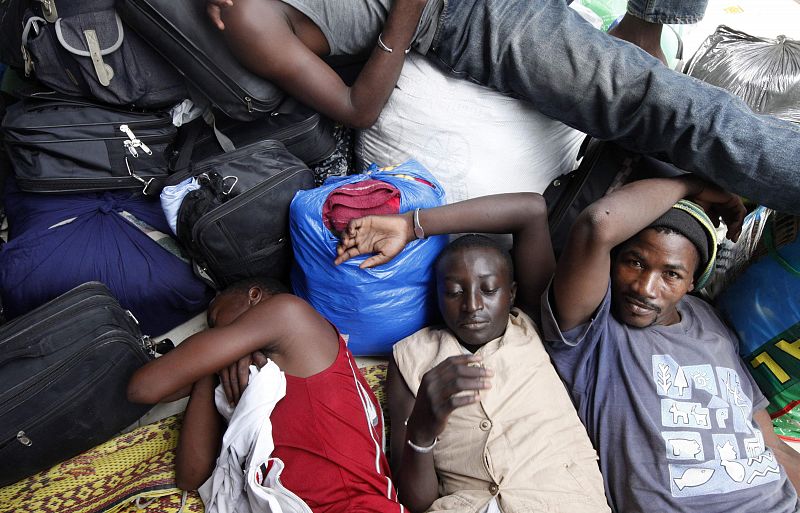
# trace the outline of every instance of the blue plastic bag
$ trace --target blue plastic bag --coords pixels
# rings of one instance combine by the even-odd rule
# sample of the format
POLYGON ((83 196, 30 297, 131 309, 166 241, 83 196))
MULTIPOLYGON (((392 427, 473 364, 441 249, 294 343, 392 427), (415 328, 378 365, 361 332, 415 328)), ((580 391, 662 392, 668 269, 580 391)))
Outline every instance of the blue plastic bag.
MULTIPOLYGON (((768 221, 764 231, 763 240, 770 253, 753 262, 718 298, 717 306, 734 329, 740 340, 740 354, 764 394, 770 401, 767 409, 773 419, 776 433, 787 439, 800 441, 800 351, 800 237, 776 250, 771 242, 773 217, 768 221)), ((763 215, 760 209, 750 215, 763 215)))
POLYGON ((355 355, 386 355, 394 343, 428 325, 438 316, 433 278, 433 262, 447 243, 447 236, 435 236, 412 242, 389 263, 364 271, 358 267, 369 255, 365 255, 350 260, 339 266, 334 265, 338 240, 323 224, 322 208, 329 194, 340 186, 369 179, 382 180, 396 187, 401 193, 400 213, 419 208, 427 208, 444 205, 445 194, 440 184, 421 164, 413 160, 396 167, 379 170, 374 164, 364 174, 330 178, 319 188, 298 192, 290 206, 290 229, 295 259, 292 275, 292 283, 295 294, 306 300, 348 337, 348 346, 355 355))

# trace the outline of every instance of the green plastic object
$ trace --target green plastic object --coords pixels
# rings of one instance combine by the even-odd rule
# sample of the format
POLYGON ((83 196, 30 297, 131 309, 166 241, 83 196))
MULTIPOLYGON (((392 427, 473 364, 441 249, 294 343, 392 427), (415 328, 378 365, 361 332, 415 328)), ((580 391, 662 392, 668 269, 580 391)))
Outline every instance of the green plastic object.
POLYGON ((580 4, 590 9, 602 19, 603 23, 601 30, 606 31, 614 21, 626 12, 627 6, 627 0, 579 0, 580 4))

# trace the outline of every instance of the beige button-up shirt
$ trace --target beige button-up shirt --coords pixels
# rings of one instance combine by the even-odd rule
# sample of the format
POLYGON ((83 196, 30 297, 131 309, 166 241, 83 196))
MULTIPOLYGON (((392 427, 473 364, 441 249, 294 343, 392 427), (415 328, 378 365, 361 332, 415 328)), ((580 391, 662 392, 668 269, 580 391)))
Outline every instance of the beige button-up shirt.
MULTIPOLYGON (((457 409, 451 415, 434 451, 435 466, 440 483, 440 497, 428 511, 440 511, 478 512, 495 496, 503 513, 534 512, 583 513, 609 512, 596 454, 567 393, 551 363, 532 320, 518 309, 512 309, 505 334, 481 347, 476 354, 483 356, 483 364, 494 371, 491 389, 482 392, 480 402, 457 409)), ((463 354, 464 350, 449 330, 442 326, 421 330, 396 344, 393 349, 394 358, 405 381, 415 396, 424 374, 448 357, 463 354)))

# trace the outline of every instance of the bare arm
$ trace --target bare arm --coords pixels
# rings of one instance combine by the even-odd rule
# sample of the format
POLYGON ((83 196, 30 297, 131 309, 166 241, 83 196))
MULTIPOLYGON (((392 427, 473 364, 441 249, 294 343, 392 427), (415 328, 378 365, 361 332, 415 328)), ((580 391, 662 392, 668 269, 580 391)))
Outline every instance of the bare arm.
POLYGON ((191 396, 184 417, 177 449, 175 465, 177 487, 183 490, 196 490, 212 473, 219 453, 223 430, 222 420, 216 409, 214 402, 214 392, 215 384, 213 376, 205 376, 195 383, 192 389, 191 396))
POLYGON ((382 41, 395 51, 389 53, 376 46, 352 87, 348 87, 330 67, 297 37, 275 2, 260 0, 236 0, 232 6, 222 9, 221 20, 224 24, 226 39, 233 52, 242 63, 254 72, 274 82, 297 99, 333 119, 354 127, 367 128, 374 123, 389 97, 399 77, 404 60, 404 51, 410 44, 425 5, 426 0, 395 0, 383 30, 382 41))
POLYGON ((754 413, 753 417, 762 433, 764 437, 765 444, 773 451, 779 462, 785 469, 789 478, 796 490, 800 491, 800 454, 789 446, 776 435, 770 416, 765 409, 754 413))
POLYGON ((409 418, 414 406, 414 397, 405 382, 398 369, 393 357, 389 361, 389 365, 387 377, 387 392, 391 425, 391 434, 392 474, 395 478, 401 501, 411 512, 423 511, 438 498, 438 479, 435 472, 432 452, 427 454, 416 453, 407 446, 405 421, 409 418))
MULTIPOLYGON (((540 297, 552 274, 555 264, 548 227, 545 201, 538 193, 516 193, 486 196, 435 208, 420 210, 419 221, 427 235, 469 232, 500 233, 512 233, 514 237, 513 252, 517 285, 517 304, 529 313, 537 313, 540 297)), ((413 228, 413 211, 397 216, 370 216, 352 221, 344 232, 337 250, 338 256, 335 262, 339 264, 355 256, 368 253, 378 253, 362 263, 361 267, 370 267, 387 262, 401 251, 408 242, 415 240, 413 228)))
POLYGON ((602 301, 608 287, 611 262, 611 250, 649 225, 682 198, 689 197, 698 201, 714 215, 723 217, 729 229, 729 237, 736 239, 740 230, 745 210, 739 198, 691 176, 685 175, 680 177, 642 180, 627 185, 593 203, 582 212, 571 229, 565 249, 557 266, 553 283, 553 291, 557 318, 560 328, 565 331, 588 321, 602 301))
POLYGON ((133 402, 153 404, 162 401, 176 392, 193 384, 201 378, 212 374, 259 349, 277 344, 289 348, 290 352, 274 355, 276 362, 285 372, 302 377, 319 367, 325 368, 330 362, 325 363, 337 350, 335 330, 305 302, 290 294, 281 294, 265 300, 251 308, 227 326, 209 329, 191 336, 167 354, 148 363, 134 373, 128 387, 128 398, 133 402), (303 354, 309 341, 320 348, 312 354, 303 354))
POLYGON ((483 367, 469 366, 481 361, 481 357, 474 355, 460 355, 448 358, 425 374, 415 399, 399 371, 394 358, 390 358, 387 382, 392 432, 392 470, 395 477, 401 502, 412 512, 425 512, 438 497, 438 481, 434 464, 433 452, 423 453, 416 451, 409 445, 409 441, 420 447, 429 447, 445 429, 450 414, 456 409, 479 401, 479 391, 491 388, 490 379, 493 375, 492 371, 483 367))

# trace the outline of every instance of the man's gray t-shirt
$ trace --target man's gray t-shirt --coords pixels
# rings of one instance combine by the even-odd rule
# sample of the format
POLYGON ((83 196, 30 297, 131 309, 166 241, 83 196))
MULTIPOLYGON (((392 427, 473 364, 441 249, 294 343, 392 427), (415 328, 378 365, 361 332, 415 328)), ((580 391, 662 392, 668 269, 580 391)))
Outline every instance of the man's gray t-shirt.
POLYGON ((742 363, 737 351, 735 334, 724 325, 709 304, 688 295, 677 305, 682 321, 670 326, 655 326, 639 329, 619 323, 610 313, 610 288, 591 322, 561 333, 548 300, 542 306, 542 327, 546 347, 598 452, 610 505, 617 512, 676 513, 751 513, 758 512, 785 513, 798 511, 797 495, 774 454, 765 447, 763 436, 753 420, 753 412, 765 408, 767 401, 742 363))
MULTIPOLYGON (((394 0, 280 0, 295 8, 312 20, 324 34, 330 47, 330 55, 344 55, 357 56, 367 54, 375 47, 378 36, 382 30, 394 0)), ((426 53, 433 42, 444 6, 446 0, 428 0, 422 14, 416 31, 412 40, 412 48, 421 53, 426 53)))

